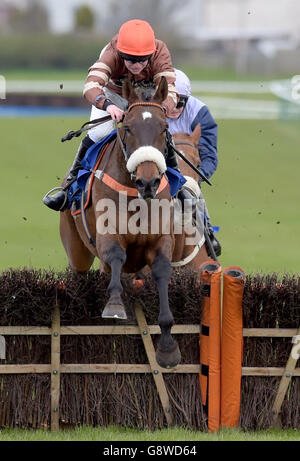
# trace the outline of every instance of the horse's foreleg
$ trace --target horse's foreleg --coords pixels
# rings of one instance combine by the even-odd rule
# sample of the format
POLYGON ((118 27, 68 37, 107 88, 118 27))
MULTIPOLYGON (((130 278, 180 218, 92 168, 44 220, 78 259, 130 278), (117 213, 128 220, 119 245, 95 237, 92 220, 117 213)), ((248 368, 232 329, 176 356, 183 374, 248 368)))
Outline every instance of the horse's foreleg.
POLYGON ((160 304, 160 311, 158 319, 158 322, 161 329, 161 335, 156 353, 156 358, 159 365, 165 368, 171 368, 175 366, 180 362, 181 356, 178 345, 171 335, 171 328, 174 323, 173 316, 169 306, 168 293, 168 284, 171 274, 171 268, 170 261, 166 256, 159 252, 152 263, 152 274, 158 288, 160 304))
POLYGON ((126 252, 116 243, 106 254, 104 258, 104 262, 110 267, 111 271, 111 279, 110 283, 108 287, 108 291, 110 296, 108 301, 102 313, 102 318, 113 318, 126 319, 127 317, 123 302, 121 296, 123 289, 121 282, 121 271, 126 259, 126 252))

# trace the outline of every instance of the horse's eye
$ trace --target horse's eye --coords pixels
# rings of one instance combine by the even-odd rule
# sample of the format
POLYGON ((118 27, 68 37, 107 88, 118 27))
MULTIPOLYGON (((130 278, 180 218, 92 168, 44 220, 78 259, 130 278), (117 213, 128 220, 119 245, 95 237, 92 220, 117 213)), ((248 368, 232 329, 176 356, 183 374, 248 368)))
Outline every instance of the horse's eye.
POLYGON ((129 133, 130 131, 130 130, 129 126, 124 126, 124 130, 129 133))

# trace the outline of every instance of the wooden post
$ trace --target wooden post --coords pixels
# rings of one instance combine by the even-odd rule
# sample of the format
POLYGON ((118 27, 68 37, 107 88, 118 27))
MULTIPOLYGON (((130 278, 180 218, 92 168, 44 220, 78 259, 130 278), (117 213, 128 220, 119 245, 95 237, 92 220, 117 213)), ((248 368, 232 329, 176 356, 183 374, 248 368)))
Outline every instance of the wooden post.
POLYGON ((171 425, 173 421, 170 404, 169 398, 165 384, 161 368, 158 364, 156 360, 155 351, 153 343, 147 323, 140 303, 136 300, 135 307, 136 315, 138 324, 150 366, 162 405, 164 412, 168 425, 171 425))
POLYGON ((51 339, 51 431, 59 431, 59 407, 60 385, 60 311, 58 306, 55 306, 52 316, 51 339))
POLYGON ((296 339, 293 342, 293 346, 283 374, 281 379, 276 397, 272 408, 273 414, 273 422, 274 426, 281 426, 280 415, 281 408, 289 385, 295 369, 298 358, 297 353, 298 345, 300 342, 300 326, 297 332, 297 335, 292 339, 296 339))

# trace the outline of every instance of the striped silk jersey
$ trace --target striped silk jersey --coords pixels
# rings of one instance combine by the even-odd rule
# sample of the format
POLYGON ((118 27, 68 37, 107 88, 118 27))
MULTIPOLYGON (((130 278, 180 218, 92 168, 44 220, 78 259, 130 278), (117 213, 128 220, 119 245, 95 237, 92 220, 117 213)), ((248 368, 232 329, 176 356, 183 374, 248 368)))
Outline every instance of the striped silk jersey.
POLYGON ((99 58, 90 68, 86 80, 83 92, 85 98, 90 104, 94 104, 97 97, 96 107, 102 109, 105 102, 105 97, 103 88, 107 86, 111 90, 121 95, 122 93, 122 80, 128 77, 132 82, 145 81, 154 81, 157 87, 163 75, 168 83, 168 95, 163 104, 168 112, 171 112, 175 107, 179 98, 174 84, 176 77, 172 63, 170 53, 164 42, 156 39, 156 50, 152 55, 147 66, 137 75, 133 75, 126 67, 122 58, 121 58, 117 49, 117 34, 111 41, 102 51, 99 58))

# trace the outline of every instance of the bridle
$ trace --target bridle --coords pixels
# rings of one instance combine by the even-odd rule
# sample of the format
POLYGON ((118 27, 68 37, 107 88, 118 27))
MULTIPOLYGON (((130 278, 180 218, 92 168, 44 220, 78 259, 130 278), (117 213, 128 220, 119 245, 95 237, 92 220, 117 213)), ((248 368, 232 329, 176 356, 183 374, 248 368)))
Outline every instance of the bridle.
POLYGON ((165 114, 165 112, 164 108, 160 104, 152 102, 140 101, 141 102, 132 103, 128 108, 127 113, 129 113, 132 108, 138 106, 148 106, 157 107, 161 109, 164 114, 165 114))
MULTIPOLYGON (((114 121, 115 128, 117 137, 117 141, 119 142, 120 146, 126 162, 128 161, 131 154, 127 152, 125 141, 126 133, 126 129, 125 131, 123 139, 121 138, 120 129, 117 121, 114 121)), ((96 248, 96 244, 91 234, 87 221, 85 214, 84 207, 84 194, 82 194, 81 199, 81 211, 82 223, 90 243, 96 248)), ((125 118, 132 108, 136 106, 152 106, 160 108, 164 113, 164 110, 160 104, 149 102, 138 102, 132 104, 128 107, 127 111, 124 116, 125 118)), ((104 181, 105 172, 105 168, 109 160, 109 156, 108 156, 102 169, 100 176, 96 176, 99 180, 104 181)), ((122 185, 115 180, 107 175, 106 175, 109 179, 119 186, 122 185)), ((105 182, 108 186, 115 190, 120 190, 115 188, 115 186, 110 183, 105 182)), ((131 172, 131 178, 134 182, 135 176, 131 172)), ((166 178, 165 180, 166 184, 162 187, 164 187, 168 184, 166 178)), ((108 119, 111 119, 110 115, 108 119)))
MULTIPOLYGON (((128 153, 126 146, 125 140, 126 136, 126 129, 124 130, 124 134, 123 139, 121 138, 120 129, 117 122, 115 120, 115 127, 118 141, 125 159, 126 163, 127 163, 131 154, 132 153, 128 153)), ((139 102, 133 103, 128 107, 127 111, 124 115, 124 119, 128 113, 132 110, 132 108, 139 106, 154 107, 160 108, 165 115, 165 113, 164 108, 159 104, 158 103, 150 102, 145 102, 141 101, 139 102)))
POLYGON ((196 150, 197 150, 196 146, 193 143, 184 141, 180 141, 176 142, 174 140, 174 144, 177 145, 187 145, 195 149, 196 150))

